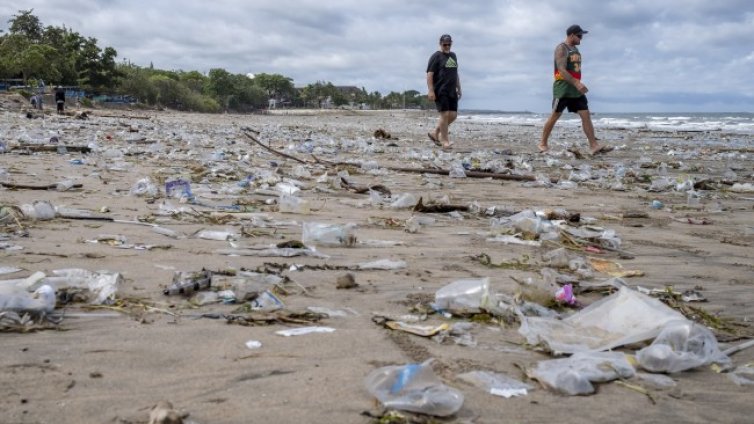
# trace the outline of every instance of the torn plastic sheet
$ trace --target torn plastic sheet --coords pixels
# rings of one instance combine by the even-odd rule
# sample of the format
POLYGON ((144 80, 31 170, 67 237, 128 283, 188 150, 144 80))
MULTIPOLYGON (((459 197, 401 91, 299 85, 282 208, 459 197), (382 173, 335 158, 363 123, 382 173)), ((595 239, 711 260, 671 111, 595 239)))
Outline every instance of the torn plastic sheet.
POLYGON ((620 378, 632 378, 635 374, 635 370, 628 361, 625 354, 618 352, 579 352, 568 358, 541 361, 532 369, 528 373, 530 377, 539 381, 548 388, 567 395, 585 395, 594 393, 595 389, 592 383, 607 382, 620 378))
POLYGON ((572 353, 590 351, 602 351, 629 344, 651 339, 658 335, 666 323, 675 320, 685 320, 684 316, 659 301, 624 286, 616 293, 592 304, 580 311, 562 320, 547 318, 521 316, 521 325, 518 332, 526 337, 528 343, 535 345, 542 343, 555 353, 572 353))

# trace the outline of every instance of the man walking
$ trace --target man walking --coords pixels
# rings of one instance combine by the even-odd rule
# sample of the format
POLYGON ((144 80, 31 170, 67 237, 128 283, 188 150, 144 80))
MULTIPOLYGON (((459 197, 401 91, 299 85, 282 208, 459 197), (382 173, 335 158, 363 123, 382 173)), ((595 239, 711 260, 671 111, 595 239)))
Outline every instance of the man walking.
POLYGON ((612 147, 599 145, 596 140, 586 97, 588 89, 581 81, 581 54, 576 46, 580 45, 583 36, 588 33, 578 25, 572 25, 566 31, 567 36, 564 42, 556 47, 554 55, 554 76, 552 114, 544 125, 541 142, 538 146, 539 151, 543 153, 549 151, 548 140, 554 126, 566 108, 571 112, 577 113, 582 120, 582 128, 588 140, 591 154, 595 155, 612 151, 612 147))
POLYGON ((458 61, 455 53, 451 52, 452 40, 450 35, 445 34, 440 37, 440 50, 431 55, 427 68, 427 75, 428 97, 430 101, 434 101, 440 115, 437 126, 434 130, 428 133, 428 137, 436 144, 445 150, 449 150, 452 144, 449 139, 448 133, 450 124, 454 122, 457 116, 458 102, 461 97, 461 86, 458 74, 458 61))
POLYGON ((64 112, 65 98, 65 91, 62 86, 57 86, 56 89, 55 94, 55 98, 57 106, 57 113, 59 114, 63 114, 64 112))

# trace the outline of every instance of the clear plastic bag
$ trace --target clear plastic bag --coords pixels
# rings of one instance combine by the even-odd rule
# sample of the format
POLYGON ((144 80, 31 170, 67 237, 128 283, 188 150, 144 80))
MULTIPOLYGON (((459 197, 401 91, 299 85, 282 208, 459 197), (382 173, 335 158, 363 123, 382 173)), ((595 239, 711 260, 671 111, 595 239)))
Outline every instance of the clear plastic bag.
POLYGON ((535 368, 529 371, 529 377, 536 379, 549 388, 558 392, 569 395, 584 395, 594 393, 595 389, 592 382, 606 382, 621 378, 632 378, 636 372, 622 352, 580 352, 568 358, 540 361, 535 368))
POLYGON ((442 417, 449 416, 457 412, 463 404, 464 397, 461 392, 444 384, 433 372, 430 359, 420 364, 409 364, 402 366, 389 366, 380 368, 371 372, 366 378, 365 384, 368 391, 374 396, 387 408, 407 411, 442 417))
POLYGON ((32 293, 25 291, 17 291, 9 293, 0 293, 0 312, 15 312, 20 314, 24 313, 39 314, 49 313, 54 310, 56 303, 56 294, 54 288, 48 285, 43 285, 32 293))
POLYGON ((731 360, 719 350, 717 340, 710 330, 696 323, 686 320, 678 320, 667 323, 651 345, 642 349, 637 352, 637 359, 640 365, 645 369, 652 372, 660 372, 675 373, 709 364, 713 362, 722 363, 727 363, 731 360))
POLYGON ((525 336, 530 344, 544 343, 555 353, 571 353, 589 351, 601 351, 624 345, 651 339, 658 335, 665 324, 671 321, 685 319, 683 315, 657 300, 624 286, 615 294, 598 301, 562 320, 536 317, 521 317, 521 326, 518 332, 525 336))

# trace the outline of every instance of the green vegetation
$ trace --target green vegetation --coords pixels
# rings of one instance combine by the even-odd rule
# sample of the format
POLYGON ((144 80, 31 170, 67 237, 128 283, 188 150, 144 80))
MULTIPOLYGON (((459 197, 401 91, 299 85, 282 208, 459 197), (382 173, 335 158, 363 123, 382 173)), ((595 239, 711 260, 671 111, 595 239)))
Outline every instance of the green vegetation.
POLYGON ((299 89, 295 88, 291 78, 278 74, 259 73, 252 77, 241 74, 233 74, 221 68, 211 69, 206 75, 196 71, 171 71, 139 66, 131 63, 116 63, 117 51, 111 47, 99 47, 95 38, 87 38, 66 27, 44 26, 31 9, 20 11, 9 20, 8 34, 0 34, 0 79, 22 79, 26 85, 35 87, 39 78, 49 85, 79 86, 89 94, 102 94, 127 96, 142 104, 196 112, 248 112, 259 109, 265 109, 273 104, 277 107, 345 107, 379 109, 402 108, 426 108, 430 105, 427 99, 416 90, 409 90, 403 93, 392 92, 383 97, 378 91, 368 93, 365 88, 335 86, 331 82, 319 81, 299 89))

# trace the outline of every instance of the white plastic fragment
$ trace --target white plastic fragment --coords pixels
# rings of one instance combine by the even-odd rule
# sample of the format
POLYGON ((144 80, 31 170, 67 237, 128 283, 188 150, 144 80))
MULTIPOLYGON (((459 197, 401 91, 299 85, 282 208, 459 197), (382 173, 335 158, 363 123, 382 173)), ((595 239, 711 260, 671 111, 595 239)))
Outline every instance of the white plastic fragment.
POLYGON ((245 343, 245 345, 246 347, 251 350, 258 349, 262 347, 262 343, 260 341, 254 340, 250 340, 245 343))
POLYGON ((533 388, 532 386, 510 377, 504 374, 484 371, 471 371, 457 376, 461 379, 493 395, 508 398, 528 395, 528 390, 533 388))
POLYGON ((276 334, 286 337, 305 335, 309 334, 318 333, 330 333, 335 332, 335 328, 316 326, 312 326, 308 327, 304 327, 286 330, 281 330, 276 332, 276 334))

